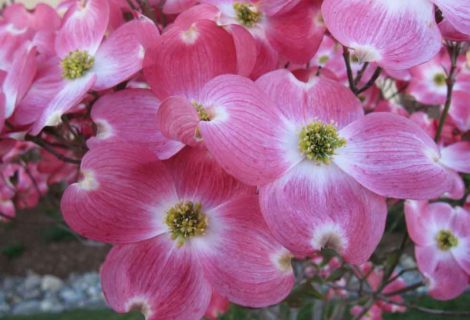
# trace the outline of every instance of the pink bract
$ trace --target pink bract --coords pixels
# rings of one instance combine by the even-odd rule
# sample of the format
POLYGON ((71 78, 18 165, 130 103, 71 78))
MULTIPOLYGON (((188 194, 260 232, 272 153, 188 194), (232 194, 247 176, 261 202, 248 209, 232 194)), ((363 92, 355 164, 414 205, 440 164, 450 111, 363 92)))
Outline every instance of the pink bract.
POLYGON ((83 179, 66 190, 62 200, 62 210, 68 224, 81 234, 89 238, 116 244, 108 256, 101 271, 103 289, 108 302, 117 312, 126 312, 137 306, 151 319, 199 318, 207 311, 213 290, 235 303, 253 307, 265 306, 279 302, 290 292, 294 281, 290 260, 291 254, 275 241, 262 218, 259 208, 255 188, 243 185, 225 173, 205 150, 187 148, 171 159, 163 162, 156 159, 153 153, 138 147, 122 143, 118 145, 96 146, 84 157, 81 168, 83 179), (187 201, 200 205, 205 215, 206 226, 203 233, 183 239, 174 237, 174 230, 166 219, 172 207, 187 201), (185 301, 185 308, 180 307, 180 301, 185 301))

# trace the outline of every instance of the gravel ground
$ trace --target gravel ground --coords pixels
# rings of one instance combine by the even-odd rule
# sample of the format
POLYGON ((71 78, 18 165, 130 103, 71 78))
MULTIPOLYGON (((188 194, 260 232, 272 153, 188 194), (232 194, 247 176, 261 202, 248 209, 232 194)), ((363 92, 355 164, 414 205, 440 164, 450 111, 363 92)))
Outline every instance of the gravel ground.
POLYGON ((58 313, 66 310, 90 308, 101 308, 105 307, 104 298, 102 294, 98 273, 92 272, 79 275, 70 275, 65 281, 53 275, 47 275, 41 276, 31 273, 25 277, 14 277, 0 278, 0 316, 11 315, 23 315, 41 312, 48 313, 58 313))

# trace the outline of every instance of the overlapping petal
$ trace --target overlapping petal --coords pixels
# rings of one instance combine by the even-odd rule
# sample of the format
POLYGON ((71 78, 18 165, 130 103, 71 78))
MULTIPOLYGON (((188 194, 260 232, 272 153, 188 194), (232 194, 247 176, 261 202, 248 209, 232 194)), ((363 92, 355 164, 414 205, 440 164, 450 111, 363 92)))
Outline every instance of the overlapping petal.
POLYGON ((367 260, 375 249, 384 231, 387 209, 383 198, 367 190, 334 165, 324 166, 305 161, 292 169, 281 178, 260 188, 260 201, 263 214, 270 228, 277 239, 286 247, 297 255, 303 256, 325 247, 336 249, 350 263, 363 263, 367 260))
POLYGON ((157 159, 153 153, 137 146, 124 143, 97 146, 89 151, 82 160, 81 169, 82 177, 80 181, 68 187, 63 196, 61 202, 62 212, 66 221, 75 231, 88 238, 110 243, 128 243, 153 237, 166 231, 162 214, 176 203, 176 195, 173 181, 162 163, 157 159))
POLYGON ((440 196, 451 188, 451 183, 447 178, 447 173, 445 168, 439 164, 439 152, 433 140, 417 125, 404 117, 389 113, 372 113, 362 119, 354 122, 339 131, 341 136, 347 139, 347 144, 338 150, 333 162, 367 188, 379 194, 389 197, 415 199, 428 199, 440 196))

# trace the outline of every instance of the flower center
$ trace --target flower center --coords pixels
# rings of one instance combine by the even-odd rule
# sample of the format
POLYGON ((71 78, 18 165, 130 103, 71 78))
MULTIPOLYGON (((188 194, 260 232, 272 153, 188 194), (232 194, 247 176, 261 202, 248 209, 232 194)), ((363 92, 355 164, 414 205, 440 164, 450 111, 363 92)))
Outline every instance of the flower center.
POLYGON ((197 103, 196 101, 192 101, 192 104, 196 110, 198 114, 200 121, 210 121, 211 119, 209 114, 202 104, 197 103))
POLYGON ((447 230, 441 230, 436 237, 438 248, 443 251, 446 251, 458 245, 458 239, 451 231, 447 230))
POLYGON ((62 74, 65 79, 73 80, 81 77, 89 70, 93 67, 94 63, 94 58, 85 51, 76 50, 69 53, 61 62, 62 70, 62 74))
POLYGON ((194 203, 190 201, 183 201, 171 208, 167 213, 165 221, 171 231, 172 239, 177 241, 179 246, 183 245, 185 241, 194 236, 204 235, 207 227, 207 218, 202 209, 202 205, 199 203, 194 203))
POLYGON ((301 151, 309 160, 313 160, 320 163, 326 164, 330 164, 330 159, 334 154, 335 150, 340 147, 346 145, 346 139, 339 137, 335 126, 317 121, 305 126, 302 130, 299 136, 299 147, 301 151))
POLYGON ((234 8, 236 13, 237 19, 240 23, 247 27, 251 27, 258 23, 261 19, 261 13, 260 13, 255 5, 248 3, 241 3, 235 2, 233 5, 234 8))
POLYGON ((442 73, 439 73, 434 76, 433 81, 434 81, 436 85, 441 86, 446 85, 446 75, 442 73))

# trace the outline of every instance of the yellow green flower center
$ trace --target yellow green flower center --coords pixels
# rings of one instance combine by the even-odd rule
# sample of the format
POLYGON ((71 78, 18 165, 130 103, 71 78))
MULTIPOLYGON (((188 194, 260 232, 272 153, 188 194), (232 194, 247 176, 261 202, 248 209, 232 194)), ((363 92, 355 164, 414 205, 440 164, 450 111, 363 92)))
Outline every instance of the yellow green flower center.
POLYGON ((336 149, 346 145, 346 140, 338 135, 337 131, 334 125, 330 124, 325 124, 318 121, 305 126, 302 130, 299 136, 299 147, 302 153, 310 160, 325 164, 329 164, 336 149))
POLYGON ((439 86, 447 85, 446 84, 446 80, 447 78, 445 74, 443 73, 439 73, 434 76, 433 81, 439 86))
POLYGON ((178 241, 178 246, 182 246, 187 239, 196 236, 204 235, 207 227, 207 218, 202 209, 202 205, 199 203, 194 203, 190 201, 183 201, 171 208, 167 213, 165 221, 169 228, 171 233, 172 239, 178 241))
POLYGON ((320 56, 318 60, 319 64, 323 65, 327 63, 329 60, 329 56, 327 55, 323 55, 321 56, 320 56))
POLYGON ((62 74, 65 79, 73 80, 81 77, 94 66, 94 58, 85 51, 75 50, 77 51, 70 52, 61 62, 62 70, 62 74))
POLYGON ((451 231, 447 230, 441 230, 436 237, 437 245, 440 250, 445 251, 457 246, 458 244, 458 239, 451 231))
POLYGON ((256 6, 250 3, 245 3, 247 2, 242 3, 234 2, 233 6, 235 10, 237 19, 240 23, 247 27, 251 27, 257 24, 261 19, 261 14, 258 10, 256 6))
POLYGON ((196 110, 201 121, 210 121, 211 119, 209 114, 202 104, 197 103, 196 101, 192 101, 192 104, 196 110))

